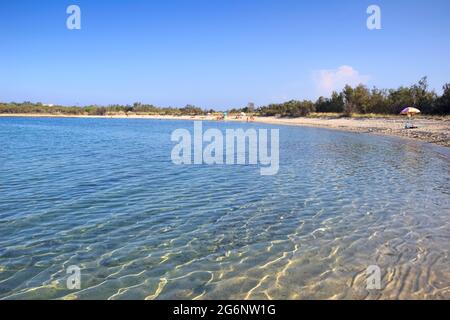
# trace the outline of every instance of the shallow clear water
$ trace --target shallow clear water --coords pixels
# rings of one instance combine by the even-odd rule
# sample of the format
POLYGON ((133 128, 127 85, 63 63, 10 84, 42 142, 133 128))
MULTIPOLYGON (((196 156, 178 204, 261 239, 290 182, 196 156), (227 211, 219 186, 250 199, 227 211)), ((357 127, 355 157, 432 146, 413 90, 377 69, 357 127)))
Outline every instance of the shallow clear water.
MULTIPOLYGON (((193 122, 119 119, 58 119, 0 118, 0 299, 47 299, 51 298, 80 299, 231 299, 388 298, 450 298, 450 159, 427 145, 389 138, 300 127, 280 127, 280 172, 274 176, 261 176, 256 166, 174 166, 169 156, 173 145, 169 136, 175 128, 193 129, 193 122), (382 290, 366 291, 366 267, 377 264, 382 270, 382 290), (81 266, 81 290, 68 290, 66 268, 72 265, 81 266)), ((204 127, 233 128, 276 128, 259 124, 225 123, 204 123, 204 127)))

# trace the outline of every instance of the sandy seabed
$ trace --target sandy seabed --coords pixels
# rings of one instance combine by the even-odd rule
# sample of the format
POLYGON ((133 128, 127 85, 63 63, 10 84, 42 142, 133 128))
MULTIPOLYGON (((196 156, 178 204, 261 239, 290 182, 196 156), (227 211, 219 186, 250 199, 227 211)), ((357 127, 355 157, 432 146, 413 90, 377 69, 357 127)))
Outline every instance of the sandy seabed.
MULTIPOLYGON (((295 118, 261 117, 255 117, 253 122, 281 125, 292 125, 318 127, 354 132, 394 136, 418 140, 435 144, 446 147, 450 147, 450 117, 436 118, 425 118, 421 117, 414 120, 413 123, 417 128, 411 129, 404 129, 406 118, 397 117, 363 118, 343 118, 329 117, 311 118, 307 117, 295 118)), ((217 117, 211 116, 178 116, 156 115, 115 115, 101 116, 38 114, 0 114, 0 117, 45 117, 68 118, 110 118, 117 119, 121 118, 132 119, 184 120, 194 120, 215 121, 217 117)), ((226 121, 233 121, 246 122, 247 118, 236 119, 231 117, 226 121)))

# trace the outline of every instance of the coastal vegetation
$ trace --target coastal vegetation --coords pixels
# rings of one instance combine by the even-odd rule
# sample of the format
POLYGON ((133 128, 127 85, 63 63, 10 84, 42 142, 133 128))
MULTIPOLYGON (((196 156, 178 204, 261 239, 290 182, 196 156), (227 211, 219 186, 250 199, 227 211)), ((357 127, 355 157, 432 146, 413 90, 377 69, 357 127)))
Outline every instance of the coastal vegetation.
MULTIPOLYGON (((362 84, 355 87, 347 86, 340 92, 333 92, 329 98, 319 97, 315 102, 308 100, 293 100, 283 103, 271 104, 257 108, 250 102, 246 107, 230 109, 228 113, 233 114, 241 113, 254 114, 261 116, 300 117, 310 116, 312 114, 323 114, 327 115, 336 114, 343 116, 354 116, 375 114, 388 115, 398 115, 403 108, 410 106, 419 108, 424 115, 450 115, 450 84, 444 84, 443 92, 440 97, 434 90, 430 90, 426 76, 417 83, 408 87, 403 86, 396 89, 379 89, 375 87, 371 89, 362 84)), ((217 113, 213 109, 207 110, 191 105, 180 108, 168 107, 160 107, 149 104, 144 104, 137 102, 132 105, 112 105, 104 106, 92 105, 80 107, 76 106, 47 105, 42 103, 23 102, 0 103, 0 114, 40 114, 63 115, 89 115, 96 116, 119 115, 159 115, 180 116, 185 115, 194 116, 212 114, 217 113)))
POLYGON ((320 97, 317 101, 313 102, 308 100, 300 101, 294 100, 279 104, 272 104, 259 108, 259 114, 263 116, 280 116, 291 117, 306 116, 313 112, 322 113, 338 113, 346 116, 371 114, 394 115, 398 115, 404 107, 410 106, 419 108, 423 114, 434 115, 446 115, 450 114, 450 84, 445 84, 443 88, 443 94, 439 97, 435 91, 429 89, 427 78, 423 77, 418 83, 408 87, 400 87, 396 89, 379 89, 375 87, 371 89, 361 84, 355 87, 347 86, 340 92, 333 92, 330 98, 320 97))
POLYGON ((48 105, 39 102, 37 103, 27 102, 17 103, 14 102, 10 103, 0 103, 0 113, 7 114, 41 114, 64 115, 88 115, 95 116, 118 115, 122 114, 127 115, 134 114, 157 115, 203 115, 208 112, 192 105, 188 105, 182 108, 175 108, 169 107, 163 108, 152 105, 139 103, 135 103, 132 105, 113 105, 105 106, 91 105, 82 107, 74 106, 48 105))

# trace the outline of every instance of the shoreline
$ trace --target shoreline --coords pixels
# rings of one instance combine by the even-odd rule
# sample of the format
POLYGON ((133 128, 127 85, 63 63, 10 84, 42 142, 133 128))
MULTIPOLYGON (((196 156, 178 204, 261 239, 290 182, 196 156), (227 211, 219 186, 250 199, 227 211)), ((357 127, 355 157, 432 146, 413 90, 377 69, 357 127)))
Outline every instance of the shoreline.
MULTIPOLYGON (((443 147, 450 148, 450 118, 436 118, 426 119, 419 117, 414 120, 414 125, 419 128, 413 129, 404 129, 405 118, 390 116, 377 118, 366 118, 362 117, 354 118, 321 117, 315 118, 310 117, 292 118, 257 117, 251 122, 279 125, 303 126, 330 129, 358 133, 363 133, 390 136, 431 143, 443 147)), ((75 115, 41 114, 0 114, 0 118, 13 117, 48 118, 93 118, 116 119, 145 119, 160 120, 217 121, 215 116, 179 116, 157 115, 109 115, 105 116, 75 115)), ((246 122, 246 119, 234 119, 231 117, 226 121, 233 122, 246 122)))
POLYGON ((385 118, 296 118, 284 119, 269 117, 263 117, 255 120, 255 122, 282 125, 289 125, 328 129, 356 133, 372 134, 428 143, 450 149, 450 120, 424 119, 415 119, 413 124, 419 128, 413 129, 404 129, 405 119, 385 118))

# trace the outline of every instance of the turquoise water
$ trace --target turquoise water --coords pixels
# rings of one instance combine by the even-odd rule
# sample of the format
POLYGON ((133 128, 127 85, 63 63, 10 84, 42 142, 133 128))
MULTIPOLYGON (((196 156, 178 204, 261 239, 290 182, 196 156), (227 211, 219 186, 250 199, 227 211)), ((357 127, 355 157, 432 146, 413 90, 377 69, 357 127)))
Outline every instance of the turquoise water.
MULTIPOLYGON (((390 138, 301 127, 280 127, 280 170, 276 176, 261 176, 257 166, 177 166, 172 164, 170 133, 177 128, 193 129, 193 122, 119 119, 58 119, 0 118, 0 299, 271 299, 343 299, 450 298, 450 164, 448 156, 427 145, 390 138), (366 267, 377 264, 382 272, 382 290, 366 291, 366 267), (70 290, 66 288, 67 268, 72 265, 81 267, 81 290, 70 290)), ((278 128, 259 124, 204 122, 204 128, 278 128)))

